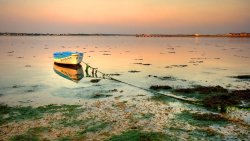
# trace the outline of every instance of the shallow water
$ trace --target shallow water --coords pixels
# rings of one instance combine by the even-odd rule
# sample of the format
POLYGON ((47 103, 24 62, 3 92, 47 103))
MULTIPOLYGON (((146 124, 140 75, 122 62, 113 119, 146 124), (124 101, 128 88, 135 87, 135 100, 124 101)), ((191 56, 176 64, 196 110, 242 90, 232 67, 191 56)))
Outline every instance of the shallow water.
MULTIPOLYGON (((111 74, 118 73, 122 75, 112 77, 140 86, 148 87, 152 84, 159 83, 169 84, 175 87, 184 87, 188 85, 200 84, 205 85, 217 85, 228 86, 239 89, 245 88, 249 88, 249 82, 243 81, 238 81, 230 76, 245 74, 250 74, 249 70, 250 62, 250 38, 146 38, 124 37, 87 37, 59 36, 27 37, 23 36, 21 37, 0 37, 0 47, 1 51, 0 58, 1 71, 0 78, 0 87, 6 87, 28 83, 33 84, 56 86, 62 86, 66 85, 77 86, 82 85, 81 81, 78 83, 74 83, 60 77, 53 70, 53 65, 52 54, 56 51, 74 51, 85 52, 84 57, 84 62, 88 63, 92 66, 105 73, 111 74), (177 81, 160 81, 154 77, 148 77, 148 75, 159 76, 159 77, 170 76, 177 79, 177 81), (131 70, 141 71, 137 73, 130 73, 131 70)), ((82 64, 84 69, 86 65, 82 64)))
MULTIPOLYGON (((18 95, 25 94, 28 92, 35 93, 40 91, 49 94, 56 93, 65 87, 70 88, 77 88, 92 84, 85 82, 90 79, 85 77, 87 72, 83 71, 83 78, 76 83, 60 76, 53 71, 54 63, 53 65, 52 54, 56 51, 75 51, 84 52, 84 62, 88 63, 90 66, 98 68, 99 71, 109 74, 120 74, 119 76, 115 75, 111 77, 148 89, 152 85, 169 85, 173 87, 188 87, 194 85, 220 85, 224 87, 229 87, 229 89, 243 89, 250 88, 249 81, 240 81, 230 77, 243 74, 250 74, 250 38, 147 38, 125 37, 100 37, 70 36, 55 36, 29 37, 21 36, 19 37, 0 37, 0 64, 1 68, 0 81, 0 91, 2 95, 5 95, 18 93, 18 95), (174 79, 159 79, 163 77, 170 77, 174 79), (131 71, 135 70, 140 72, 131 73, 131 71)), ((83 70, 87 67, 82 63, 83 70)), ((91 70, 88 71, 91 75, 91 70)))
MULTIPOLYGON (((149 124, 140 123, 139 126, 145 126, 145 129, 151 131, 163 131, 177 137, 179 133, 183 134, 180 139, 187 138, 183 131, 189 131, 195 129, 192 133, 186 133, 192 138, 200 138, 203 133, 195 132, 201 128, 196 124, 204 124, 204 130, 208 123, 210 129, 226 136, 226 138, 231 139, 231 133, 235 133, 233 137, 237 136, 240 139, 250 138, 247 134, 248 126, 244 126, 236 123, 231 123, 226 126, 213 122, 193 120, 189 113, 184 111, 197 112, 215 112, 201 106, 195 105, 181 101, 166 97, 158 100, 165 102, 162 106, 148 99, 154 94, 144 89, 148 89, 152 85, 166 85, 176 88, 182 88, 191 87, 195 85, 212 86, 219 85, 230 90, 233 89, 250 89, 250 80, 239 80, 231 76, 250 75, 250 38, 191 38, 187 37, 183 38, 142 38, 114 36, 115 37, 55 36, 28 37, 24 36, 15 37, 9 36, 0 36, 0 103, 9 105, 36 106, 51 104, 77 104, 89 107, 88 111, 101 119, 104 117, 98 113, 101 112, 107 116, 110 108, 114 108, 114 105, 124 102, 128 105, 124 110, 113 110, 112 117, 119 117, 114 120, 125 118, 121 115, 134 111, 135 117, 143 113, 153 112, 155 116, 149 124), (53 64, 52 54, 57 51, 75 51, 84 52, 84 63, 76 67, 67 67, 53 64), (240 138, 240 133, 233 131, 239 127, 246 135, 240 138), (132 85, 121 83, 108 79, 109 76, 132 85), (86 63, 95 69, 93 73, 90 67, 86 73, 86 63), (100 72, 110 75, 104 78, 100 72), (171 109, 166 115, 163 111, 167 109, 171 109), (101 71, 95 74, 95 70, 101 71)), ((250 121, 250 114, 248 110, 240 110, 230 106, 225 116, 231 119, 240 119, 249 125, 250 121)), ((162 93, 170 93, 167 91, 159 91, 162 93)), ((216 135, 214 139, 221 140, 216 135)), ((82 114, 88 118, 89 114, 82 114)), ((118 123, 124 124, 122 121, 118 123)))

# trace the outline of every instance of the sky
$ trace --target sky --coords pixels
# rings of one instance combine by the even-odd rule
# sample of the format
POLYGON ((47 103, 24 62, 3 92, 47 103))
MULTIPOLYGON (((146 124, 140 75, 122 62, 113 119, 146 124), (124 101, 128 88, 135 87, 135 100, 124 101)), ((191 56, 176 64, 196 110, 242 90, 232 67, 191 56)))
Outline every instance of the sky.
POLYGON ((16 32, 39 33, 111 33, 132 34, 143 33, 166 34, 192 34, 196 33, 205 34, 221 34, 233 32, 250 32, 250 0, 0 0, 0 32, 16 32))

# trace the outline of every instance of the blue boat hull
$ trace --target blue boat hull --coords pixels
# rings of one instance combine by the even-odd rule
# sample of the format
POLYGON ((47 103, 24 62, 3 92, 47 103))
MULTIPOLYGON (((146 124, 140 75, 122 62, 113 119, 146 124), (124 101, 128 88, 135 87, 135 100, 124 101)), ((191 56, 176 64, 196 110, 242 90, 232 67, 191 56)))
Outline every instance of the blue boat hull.
POLYGON ((70 64, 75 65, 80 64, 83 58, 83 53, 75 52, 56 52, 53 54, 53 58, 55 63, 64 64, 70 64))

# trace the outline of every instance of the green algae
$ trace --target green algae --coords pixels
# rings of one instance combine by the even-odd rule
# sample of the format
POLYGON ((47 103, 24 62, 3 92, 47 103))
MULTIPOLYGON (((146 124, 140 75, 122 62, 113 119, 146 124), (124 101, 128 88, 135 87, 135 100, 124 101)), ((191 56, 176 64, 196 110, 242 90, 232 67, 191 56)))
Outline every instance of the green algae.
POLYGON ((88 132, 95 132, 100 131, 105 128, 109 126, 111 124, 107 122, 96 122, 98 123, 94 123, 94 125, 89 126, 84 130, 80 132, 79 131, 79 135, 82 135, 88 132))
POLYGON ((176 116, 176 120, 180 120, 181 121, 186 122, 194 126, 202 126, 219 125, 225 125, 229 124, 229 121, 225 118, 224 117, 217 114, 209 113, 192 113, 188 111, 183 111, 183 112, 177 115, 176 116))
POLYGON ((66 137, 61 137, 55 141, 70 141, 74 140, 74 138, 69 136, 64 136, 66 137))
POLYGON ((123 133, 119 135, 115 135, 106 140, 107 141, 161 141, 170 140, 174 140, 173 137, 168 136, 162 133, 156 132, 148 132, 137 130, 128 130, 130 131, 123 132, 123 133))
POLYGON ((191 130, 180 128, 171 127, 165 130, 169 131, 167 132, 169 133, 177 135, 187 134, 187 139, 190 140, 200 140, 201 138, 205 140, 221 140, 222 137, 221 134, 208 128, 202 129, 197 129, 191 130))
POLYGON ((72 134, 72 136, 63 136, 57 139, 57 141, 61 141, 78 140, 84 140, 86 136, 86 133, 95 132, 99 132, 104 129, 110 126, 111 123, 105 122, 100 122, 102 121, 96 122, 89 120, 91 119, 83 120, 70 120, 64 119, 56 123, 63 126, 63 128, 66 127, 77 127, 84 128, 84 130, 76 132, 77 133, 72 134))
POLYGON ((52 130, 48 127, 36 127, 34 128, 30 128, 27 132, 28 134, 37 135, 41 133, 51 132, 50 131, 52 130))
POLYGON ((149 119, 155 116, 153 113, 145 113, 147 114, 143 114, 141 118, 142 119, 149 119))
POLYGON ((36 127, 34 128, 30 128, 26 133, 18 135, 16 135, 10 138, 11 141, 34 141, 47 140, 45 139, 41 139, 40 134, 42 133, 46 133, 52 130, 48 127, 36 127))
POLYGON ((176 102, 177 100, 164 95, 155 95, 153 96, 148 100, 150 100, 160 102, 166 104, 169 102, 176 102))
POLYGON ((37 135, 25 134, 20 134, 22 135, 17 135, 12 137, 12 138, 9 139, 12 141, 39 141, 39 137, 37 135))
POLYGON ((0 105, 0 112, 1 116, 0 121, 0 125, 3 124, 14 121, 19 121, 27 119, 37 119, 42 117, 42 113, 38 110, 34 108, 30 107, 9 107, 5 105, 0 105))
POLYGON ((31 119, 31 120, 35 119, 39 119, 43 117, 44 114, 52 114, 58 112, 64 113, 62 114, 67 117, 77 116, 79 113, 84 111, 84 109, 80 108, 82 106, 76 105, 55 105, 51 104, 51 105, 36 107, 38 108, 30 107, 32 106, 24 107, 18 106, 14 107, 10 107, 6 105, 0 105, 0 125, 11 122, 15 121, 19 121, 31 119))
POLYGON ((77 120, 74 118, 69 118, 71 119, 67 118, 63 118, 63 119, 57 121, 50 124, 57 126, 56 127, 60 126, 67 127, 79 127, 84 126, 91 120, 86 119, 88 120, 77 120))
POLYGON ((208 140, 219 140, 217 141, 223 140, 223 139, 222 135, 214 131, 210 130, 206 129, 208 130, 202 129, 196 129, 192 131, 187 134, 189 135, 187 139, 187 140, 198 141, 201 139, 208 140))

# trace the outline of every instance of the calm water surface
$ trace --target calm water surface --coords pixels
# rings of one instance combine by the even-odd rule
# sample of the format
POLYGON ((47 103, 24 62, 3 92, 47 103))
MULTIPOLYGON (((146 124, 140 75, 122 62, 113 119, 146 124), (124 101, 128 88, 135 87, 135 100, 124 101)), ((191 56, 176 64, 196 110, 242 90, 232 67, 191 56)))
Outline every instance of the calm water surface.
MULTIPOLYGON (((29 37, 21 36, 19 37, 0 37, 0 91, 2 99, 1 102, 10 104, 14 101, 25 102, 25 95, 36 96, 41 94, 46 95, 61 96, 66 92, 75 93, 79 96, 77 91, 73 88, 81 88, 83 87, 88 88, 79 92, 86 93, 94 89, 105 89, 108 87, 114 87, 117 85, 107 80, 102 80, 102 86, 97 87, 88 81, 92 78, 90 69, 90 77, 86 77, 85 66, 83 62, 80 72, 82 72, 83 78, 77 81, 71 81, 57 74, 54 69, 59 69, 59 71, 65 71, 74 75, 75 72, 71 72, 66 68, 54 67, 52 55, 55 51, 75 51, 84 52, 84 62, 88 63, 90 66, 98 68, 98 70, 108 74, 120 74, 119 76, 113 75, 114 78, 148 89, 151 85, 169 85, 175 88, 180 87, 189 87, 195 85, 203 85, 208 86, 213 85, 220 85, 232 89, 243 89, 250 88, 249 81, 240 81, 230 76, 246 74, 250 74, 250 38, 147 38, 125 37, 99 37, 69 36, 55 36, 29 37), (4 96, 13 95, 12 99, 16 98, 18 99, 12 100, 4 96), (128 71, 135 70, 140 72, 132 73, 128 71), (164 77, 170 77, 170 79, 161 79, 164 77)), ((55 101, 57 97, 53 97, 55 101)), ((102 75, 98 74, 98 77, 102 75)))

